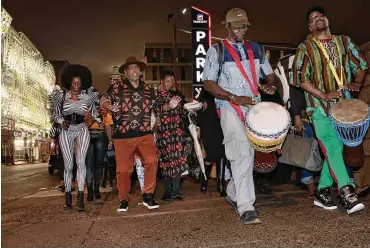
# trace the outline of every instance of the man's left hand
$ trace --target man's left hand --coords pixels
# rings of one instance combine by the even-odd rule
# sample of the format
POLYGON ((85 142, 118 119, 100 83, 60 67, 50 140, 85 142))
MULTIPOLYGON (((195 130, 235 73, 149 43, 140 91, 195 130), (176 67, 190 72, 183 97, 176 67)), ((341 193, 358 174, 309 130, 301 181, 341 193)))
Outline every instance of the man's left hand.
POLYGON ((107 115, 108 111, 107 109, 103 108, 99 108, 99 110, 98 111, 101 116, 105 117, 107 115))
POLYGON ((260 89, 265 93, 270 95, 274 95, 276 93, 277 87, 272 85, 260 85, 260 89))

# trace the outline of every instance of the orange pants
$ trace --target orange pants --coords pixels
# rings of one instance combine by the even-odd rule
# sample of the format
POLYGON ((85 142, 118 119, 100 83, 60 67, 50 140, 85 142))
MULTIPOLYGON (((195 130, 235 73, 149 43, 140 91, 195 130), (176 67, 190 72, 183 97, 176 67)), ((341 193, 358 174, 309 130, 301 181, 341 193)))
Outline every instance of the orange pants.
POLYGON ((116 161, 116 169, 117 187, 119 191, 119 200, 128 200, 129 196, 129 192, 131 187, 131 180, 130 176, 133 171, 134 161, 134 155, 136 154, 141 157, 144 168, 144 185, 143 194, 151 194, 154 192, 156 185, 156 178, 158 166, 158 160, 156 151, 156 147, 153 135, 149 134, 138 138, 118 139, 114 140, 115 151, 116 161))

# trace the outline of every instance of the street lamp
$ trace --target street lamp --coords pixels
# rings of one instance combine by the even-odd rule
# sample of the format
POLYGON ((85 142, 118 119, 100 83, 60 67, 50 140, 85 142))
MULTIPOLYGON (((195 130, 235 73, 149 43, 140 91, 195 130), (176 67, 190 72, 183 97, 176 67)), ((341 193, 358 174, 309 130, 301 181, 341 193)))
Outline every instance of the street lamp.
POLYGON ((172 26, 173 26, 173 52, 172 50, 173 58, 173 69, 176 76, 177 74, 177 34, 177 25, 176 27, 177 18, 181 18, 187 12, 187 8, 184 8, 175 15, 175 13, 172 13, 168 14, 167 19, 168 24, 172 26), (172 19, 172 23, 171 25, 171 21, 172 19))

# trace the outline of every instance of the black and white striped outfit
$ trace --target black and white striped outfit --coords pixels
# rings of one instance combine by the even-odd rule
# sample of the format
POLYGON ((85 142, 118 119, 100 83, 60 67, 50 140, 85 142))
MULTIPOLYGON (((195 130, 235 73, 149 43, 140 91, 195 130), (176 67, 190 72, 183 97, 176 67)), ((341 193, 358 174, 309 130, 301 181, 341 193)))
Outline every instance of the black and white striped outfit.
MULTIPOLYGON (((86 167, 85 160, 90 140, 90 136, 88 128, 84 122, 79 124, 70 124, 68 130, 62 129, 59 138, 59 142, 62 152, 65 166, 64 173, 65 191, 70 193, 71 189, 73 164, 73 153, 76 153, 77 172, 78 190, 80 191, 84 191, 85 180, 86 176, 86 167)), ((63 110, 61 110, 61 105, 63 96, 63 92, 57 92, 52 96, 53 106, 53 121, 57 123, 62 124, 64 120, 64 116, 75 114, 85 116, 86 112, 90 109, 93 116, 96 116, 96 110, 94 104, 94 99, 83 91, 78 97, 78 101, 72 101, 72 95, 68 93, 65 94, 65 99, 63 105, 63 110)))

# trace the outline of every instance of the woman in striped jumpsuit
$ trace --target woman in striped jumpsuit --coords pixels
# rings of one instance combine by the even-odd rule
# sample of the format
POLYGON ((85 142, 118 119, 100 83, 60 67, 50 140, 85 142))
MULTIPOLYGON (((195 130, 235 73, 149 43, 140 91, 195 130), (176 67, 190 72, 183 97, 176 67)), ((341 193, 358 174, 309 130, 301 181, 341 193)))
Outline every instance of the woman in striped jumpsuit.
POLYGON ((88 127, 92 124, 96 112, 93 98, 84 91, 92 86, 92 78, 90 70, 86 67, 81 65, 68 65, 63 71, 61 78, 61 85, 65 90, 62 92, 58 92, 52 96, 53 106, 53 121, 62 125, 62 130, 59 136, 59 141, 63 156, 65 168, 64 170, 65 192, 65 209, 72 209, 72 200, 71 189, 73 162, 73 155, 75 150, 77 166, 78 195, 77 196, 77 211, 84 211, 84 188, 86 176, 86 167, 85 160, 90 140, 88 127))

